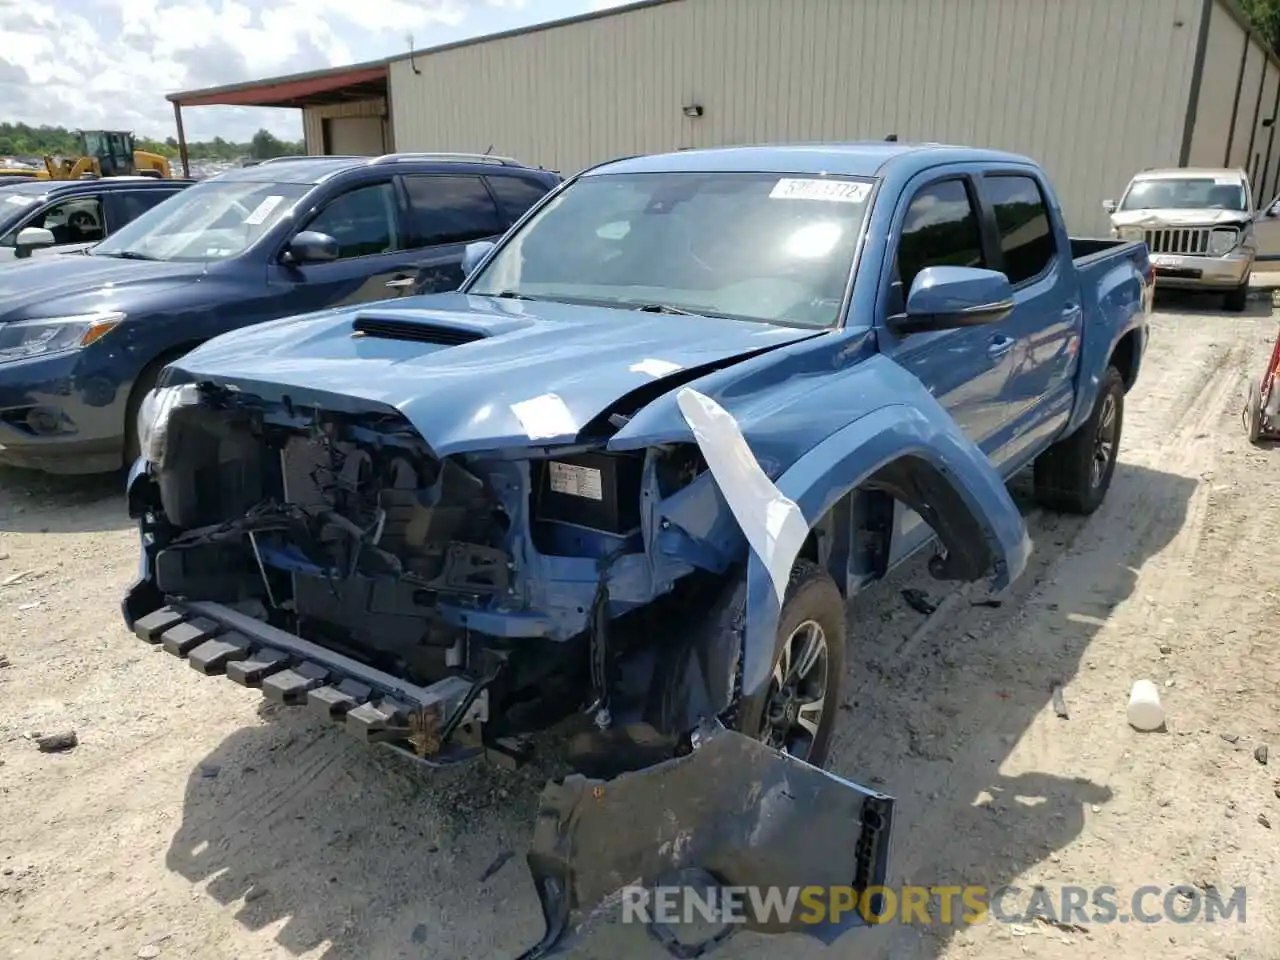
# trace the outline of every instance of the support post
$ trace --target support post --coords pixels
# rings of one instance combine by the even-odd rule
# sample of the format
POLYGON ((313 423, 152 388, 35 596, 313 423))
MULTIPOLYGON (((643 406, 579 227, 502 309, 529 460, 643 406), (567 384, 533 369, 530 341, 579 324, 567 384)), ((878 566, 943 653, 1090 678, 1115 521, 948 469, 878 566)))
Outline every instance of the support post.
POLYGON ((181 104, 177 101, 173 102, 180 156, 183 170, 183 177, 189 180, 190 176, 189 158, 182 117, 181 104))

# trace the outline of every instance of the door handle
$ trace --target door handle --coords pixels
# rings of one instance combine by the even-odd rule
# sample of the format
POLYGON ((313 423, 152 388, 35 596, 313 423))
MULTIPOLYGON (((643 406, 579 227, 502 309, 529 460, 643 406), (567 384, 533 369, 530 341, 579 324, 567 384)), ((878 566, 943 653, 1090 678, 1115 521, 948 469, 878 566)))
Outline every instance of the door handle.
POLYGON ((993 338, 991 343, 988 348, 988 355, 992 357, 998 357, 1008 352, 1016 342, 1014 338, 1000 336, 993 338))
POLYGON ((386 282, 385 287, 393 289, 398 289, 407 288, 413 286, 416 281, 416 277, 399 277, 386 282))

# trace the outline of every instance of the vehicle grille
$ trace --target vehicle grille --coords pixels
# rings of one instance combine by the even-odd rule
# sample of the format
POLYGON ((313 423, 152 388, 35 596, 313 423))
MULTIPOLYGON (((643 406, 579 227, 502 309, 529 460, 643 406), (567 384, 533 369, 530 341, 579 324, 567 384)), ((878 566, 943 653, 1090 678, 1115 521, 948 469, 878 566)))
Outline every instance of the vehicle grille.
POLYGON ((1211 229, 1207 228, 1152 229, 1145 232, 1145 239, 1150 252, 1160 254, 1175 254, 1204 255, 1208 254, 1211 229))

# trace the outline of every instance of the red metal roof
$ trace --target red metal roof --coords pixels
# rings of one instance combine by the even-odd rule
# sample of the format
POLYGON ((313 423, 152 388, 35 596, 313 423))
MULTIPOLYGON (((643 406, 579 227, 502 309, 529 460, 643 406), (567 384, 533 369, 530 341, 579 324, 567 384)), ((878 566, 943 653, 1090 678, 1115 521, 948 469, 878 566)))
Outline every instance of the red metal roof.
POLYGON ((169 94, 168 99, 183 106, 224 105, 271 107, 298 107, 309 101, 318 101, 347 99, 339 95, 350 88, 361 87, 360 95, 367 96, 375 92, 375 88, 380 84, 384 93, 389 67, 385 62, 372 66, 366 65, 264 80, 186 93, 169 94))

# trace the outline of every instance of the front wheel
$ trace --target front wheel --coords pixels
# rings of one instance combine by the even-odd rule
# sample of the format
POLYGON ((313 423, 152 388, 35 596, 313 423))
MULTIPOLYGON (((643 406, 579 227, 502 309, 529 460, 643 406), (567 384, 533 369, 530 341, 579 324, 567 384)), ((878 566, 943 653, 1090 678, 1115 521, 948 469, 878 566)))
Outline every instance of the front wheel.
POLYGON ((1088 420, 1071 435, 1055 444, 1038 457, 1033 466, 1036 498, 1042 506, 1055 511, 1085 515, 1092 513, 1100 506, 1109 488, 1116 466, 1123 421, 1125 386, 1123 378, 1115 367, 1109 366, 1101 379, 1094 407, 1088 420))
POLYGON ((738 703, 734 718, 734 728, 812 765, 822 766, 826 760, 839 703, 840 690, 845 664, 846 632, 846 610, 844 600, 831 576, 816 563, 799 559, 793 568, 779 621, 774 664, 767 690, 749 703, 738 703))
POLYGON ((1225 295, 1224 302, 1225 309, 1231 312, 1242 312, 1247 309, 1247 304, 1250 282, 1248 276, 1242 283, 1242 284, 1225 295))

